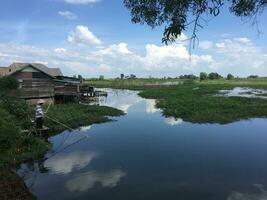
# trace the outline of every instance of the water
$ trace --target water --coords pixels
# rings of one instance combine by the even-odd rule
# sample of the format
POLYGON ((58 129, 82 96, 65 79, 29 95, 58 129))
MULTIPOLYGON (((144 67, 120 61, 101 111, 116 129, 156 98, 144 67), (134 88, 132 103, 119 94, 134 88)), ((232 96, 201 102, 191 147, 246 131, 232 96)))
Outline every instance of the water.
POLYGON ((220 90, 218 95, 217 93, 217 97, 218 96, 237 97, 257 98, 266 99, 267 99, 267 91, 262 89, 258 89, 243 87, 236 87, 231 90, 220 90))
POLYGON ((124 116, 113 118, 115 121, 81 128, 71 132, 66 131, 49 139, 53 146, 46 156, 48 159, 42 163, 35 163, 34 166, 24 164, 18 173, 24 177, 26 183, 33 193, 40 199, 47 200, 69 199, 118 200, 178 200, 267 200, 267 193, 264 188, 267 184, 267 119, 253 119, 224 125, 214 124, 192 124, 179 119, 163 117, 159 109, 155 109, 155 100, 146 100, 138 97, 137 92, 124 90, 109 90, 109 95, 106 100, 102 100, 101 104, 108 105, 124 110, 127 114, 124 116))

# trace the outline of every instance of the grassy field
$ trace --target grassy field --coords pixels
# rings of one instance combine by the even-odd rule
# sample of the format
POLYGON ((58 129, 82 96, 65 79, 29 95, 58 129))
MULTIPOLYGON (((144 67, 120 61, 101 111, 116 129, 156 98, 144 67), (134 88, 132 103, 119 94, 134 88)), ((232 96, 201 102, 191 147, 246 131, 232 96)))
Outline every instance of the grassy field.
POLYGON ((169 87, 174 85, 167 85, 169 84, 163 85, 166 83, 177 83, 177 84, 181 83, 190 84, 195 83, 193 84, 208 85, 224 85, 243 86, 258 87, 262 87, 267 86, 267 78, 257 78, 253 79, 243 78, 238 78, 230 80, 224 79, 212 80, 208 80, 200 81, 199 79, 193 80, 174 78, 170 79, 150 78, 140 78, 136 79, 107 79, 103 80, 95 79, 89 79, 85 80, 84 84, 89 85, 90 85, 101 88, 107 87, 111 88, 124 89, 142 89, 154 87, 156 88, 161 87, 169 87))
POLYGON ((239 86, 245 86, 259 88, 266 88, 267 86, 267 78, 235 78, 237 79, 228 80, 224 79, 214 80, 196 81, 194 81, 198 84, 205 85, 222 85, 239 86))
POLYGON ((93 79, 87 79, 83 84, 90 85, 100 88, 105 88, 105 87, 121 89, 139 89, 155 87, 165 87, 169 85, 164 85, 165 83, 169 84, 174 83, 179 83, 184 82, 184 80, 176 79, 166 79, 148 78, 144 78, 140 79, 124 79, 123 80, 119 79, 107 79, 103 80, 93 79))

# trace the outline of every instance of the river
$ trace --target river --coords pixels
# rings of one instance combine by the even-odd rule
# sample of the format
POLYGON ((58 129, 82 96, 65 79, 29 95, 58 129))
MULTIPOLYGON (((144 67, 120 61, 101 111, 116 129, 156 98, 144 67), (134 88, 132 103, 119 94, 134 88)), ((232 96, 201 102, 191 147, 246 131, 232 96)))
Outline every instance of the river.
POLYGON ((50 151, 45 155, 46 159, 43 163, 23 164, 17 173, 24 177, 25 182, 35 196, 42 200, 76 199, 109 200, 178 200, 260 200, 267 199, 267 193, 264 188, 267 183, 267 119, 250 119, 223 125, 217 124, 201 124, 185 122, 181 119, 167 118, 155 107, 155 100, 149 100, 139 97, 136 91, 107 89, 108 97, 102 100, 100 104, 122 109, 127 115, 113 118, 113 121, 80 128, 72 132, 66 131, 48 139, 52 144, 50 151))

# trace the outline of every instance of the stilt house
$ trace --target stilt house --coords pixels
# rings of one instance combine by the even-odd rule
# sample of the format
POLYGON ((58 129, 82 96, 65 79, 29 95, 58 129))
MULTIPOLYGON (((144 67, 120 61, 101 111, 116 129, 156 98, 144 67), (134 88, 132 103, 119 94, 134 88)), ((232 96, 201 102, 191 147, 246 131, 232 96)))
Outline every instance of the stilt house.
POLYGON ((73 101, 79 98, 79 94, 81 82, 79 79, 71 77, 64 76, 59 68, 49 68, 43 64, 35 63, 14 63, 7 67, 0 67, 0 75, 5 76, 11 76, 17 79, 19 83, 19 89, 21 98, 23 98, 29 101, 34 101, 39 98, 50 100, 57 102, 73 101))

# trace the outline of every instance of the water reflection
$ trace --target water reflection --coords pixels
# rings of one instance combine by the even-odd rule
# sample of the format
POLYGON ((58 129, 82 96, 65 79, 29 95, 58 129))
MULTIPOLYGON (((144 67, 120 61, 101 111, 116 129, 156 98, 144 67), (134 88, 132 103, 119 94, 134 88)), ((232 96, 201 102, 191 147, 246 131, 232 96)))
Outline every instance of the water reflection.
POLYGON ((101 172, 92 171, 85 173, 83 173, 79 175, 71 180, 67 181, 66 186, 71 192, 80 191, 78 192, 83 192, 88 190, 94 187, 97 183, 101 184, 102 187, 113 187, 117 186, 117 185, 121 179, 123 177, 127 174, 121 170, 113 170, 109 172, 99 173, 101 172))
POLYGON ((44 166, 49 169, 50 169, 52 173, 59 174, 67 174, 71 172, 75 169, 81 169, 90 164, 90 162, 98 156, 99 154, 95 152, 83 152, 78 151, 63 155, 60 154, 50 158, 46 161, 44 166))
POLYGON ((103 105, 113 107, 121 110, 125 112, 123 113, 128 113, 129 108, 143 100, 137 95, 138 91, 120 90, 115 90, 104 88, 105 89, 100 89, 107 92, 108 92, 108 98, 104 97, 100 99, 100 105, 103 105))
POLYGON ((171 125, 169 126, 173 126, 178 125, 183 123, 183 120, 180 118, 169 117, 164 120, 166 124, 171 125))
POLYGON ((41 173, 37 170, 27 176, 26 185, 33 188, 33 192, 40 200, 75 199, 83 200, 90 199, 104 200, 108 199, 125 200, 160 200, 164 199, 173 200, 181 199, 193 200, 266 200, 267 195, 263 187, 250 187, 254 183, 261 183, 267 186, 267 136, 266 132, 267 126, 267 119, 251 119, 223 125, 217 124, 196 124, 185 122, 180 118, 166 117, 157 109, 155 100, 140 99, 136 91, 120 90, 109 90, 108 99, 103 100, 100 104, 123 108, 127 115, 116 117, 114 121, 80 128, 72 132, 66 131, 49 139, 54 148, 44 157, 48 157, 60 149, 60 153, 46 161, 43 165, 51 170, 41 173), (91 136, 79 142, 84 136, 91 136))
POLYGON ((84 126, 82 127, 78 130, 85 132, 89 131, 92 127, 93 126, 84 126))
POLYGON ((239 192, 232 192, 228 198, 226 199, 229 200, 267 200, 267 191, 265 190, 263 185, 259 184, 255 184, 255 187, 259 189, 259 192, 255 193, 249 193, 243 192, 245 193, 239 192))
POLYGON ((152 99, 147 99, 146 102, 146 113, 154 113, 159 111, 160 110, 156 108, 156 100, 152 99))
POLYGON ((236 87, 231 90, 219 90, 219 94, 217 94, 217 96, 221 96, 236 97, 241 97, 254 98, 258 98, 267 99, 267 90, 259 89, 250 88, 244 87, 236 87))

